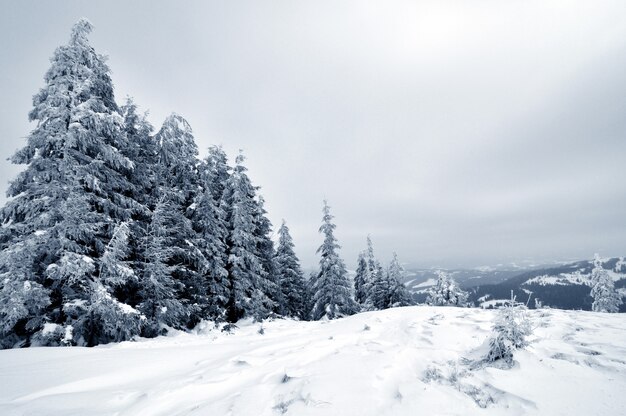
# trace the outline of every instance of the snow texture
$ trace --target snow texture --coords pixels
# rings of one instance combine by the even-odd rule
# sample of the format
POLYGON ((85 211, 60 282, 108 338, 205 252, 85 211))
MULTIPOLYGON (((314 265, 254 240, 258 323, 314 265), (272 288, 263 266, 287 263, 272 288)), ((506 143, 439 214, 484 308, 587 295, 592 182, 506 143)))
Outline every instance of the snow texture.
POLYGON ((626 407, 626 321, 625 315, 575 311, 537 310, 526 311, 534 329, 527 347, 515 351, 511 368, 476 363, 485 355, 497 311, 446 307, 416 306, 364 313, 333 321, 307 322, 288 320, 274 320, 261 324, 244 321, 230 334, 208 325, 193 334, 181 332, 167 337, 86 348, 33 348, 0 351, 0 414, 5 415, 240 415, 396 415, 436 414, 441 415, 621 415, 626 407))

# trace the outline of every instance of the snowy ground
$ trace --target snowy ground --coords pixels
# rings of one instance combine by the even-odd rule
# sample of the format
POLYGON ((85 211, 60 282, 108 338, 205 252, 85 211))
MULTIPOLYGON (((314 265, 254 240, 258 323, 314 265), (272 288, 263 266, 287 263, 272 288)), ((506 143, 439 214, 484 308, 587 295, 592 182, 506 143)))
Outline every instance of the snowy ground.
POLYGON ((482 354, 494 314, 491 310, 423 307, 410 307, 362 314, 331 322, 299 322, 279 320, 263 324, 264 334, 259 333, 260 324, 242 325, 233 335, 212 330, 94 348, 39 348, 0 351, 0 415, 299 415, 504 415, 622 415, 626 413, 626 314, 617 314, 548 310, 528 311, 535 327, 530 347, 517 353, 512 369, 473 366, 471 362, 482 354))

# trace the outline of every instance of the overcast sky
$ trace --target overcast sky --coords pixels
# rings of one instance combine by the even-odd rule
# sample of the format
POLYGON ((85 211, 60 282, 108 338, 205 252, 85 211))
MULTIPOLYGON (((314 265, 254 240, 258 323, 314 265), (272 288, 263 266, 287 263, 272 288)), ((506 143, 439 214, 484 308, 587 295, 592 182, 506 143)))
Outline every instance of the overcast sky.
POLYGON ((222 144, 233 160, 238 148, 246 152, 251 179, 262 188, 271 220, 277 226, 284 217, 290 226, 299 256, 306 267, 315 265, 322 200, 327 197, 336 217, 337 235, 347 264, 352 268, 369 232, 379 257, 386 262, 396 250, 401 260, 418 266, 469 267, 514 262, 590 258, 595 251, 607 256, 626 255, 626 1, 504 1, 261 1, 2 1, 0 20, 0 172, 3 204, 7 181, 21 169, 6 161, 33 127, 27 120, 32 95, 40 88, 55 47, 68 41, 71 24, 84 15, 96 26, 90 40, 98 52, 108 55, 118 103, 130 94, 143 109, 150 111, 150 120, 157 128, 170 112, 177 112, 189 120, 202 154, 210 144, 222 144))

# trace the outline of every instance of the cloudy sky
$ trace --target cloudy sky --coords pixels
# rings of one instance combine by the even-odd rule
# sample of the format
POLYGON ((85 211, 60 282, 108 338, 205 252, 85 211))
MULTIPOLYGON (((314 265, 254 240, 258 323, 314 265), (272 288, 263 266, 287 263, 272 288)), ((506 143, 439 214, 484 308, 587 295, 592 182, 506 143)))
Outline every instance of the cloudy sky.
POLYGON ((118 101, 131 94, 157 127, 172 110, 188 118, 202 152, 211 144, 222 144, 233 158, 238 148, 244 149, 253 181, 261 187, 274 225, 286 218, 304 266, 315 265, 322 200, 327 197, 336 216, 337 234, 347 264, 353 266, 369 232, 379 256, 385 262, 395 250, 402 260, 417 266, 469 267, 514 262, 590 258, 595 251, 605 255, 626 255, 626 5, 624 1, 481 0, 473 1, 281 1, 105 1, 3 2, 0 18, 0 172, 2 192, 20 168, 6 161, 33 127, 27 120, 32 95, 43 85, 43 76, 55 47, 67 41, 71 25, 84 15, 96 26, 90 40, 98 52, 108 55, 118 101))

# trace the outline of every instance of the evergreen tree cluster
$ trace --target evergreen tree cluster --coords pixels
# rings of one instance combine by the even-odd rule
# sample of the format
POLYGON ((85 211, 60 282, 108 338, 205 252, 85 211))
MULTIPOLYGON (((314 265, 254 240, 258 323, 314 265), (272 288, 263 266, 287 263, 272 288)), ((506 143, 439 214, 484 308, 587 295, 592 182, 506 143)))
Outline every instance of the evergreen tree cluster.
POLYGON ((168 328, 185 329, 194 327, 201 319, 234 322, 245 317, 262 319, 274 314, 306 319, 310 312, 305 282, 286 224, 281 225, 277 249, 271 239, 272 226, 267 217, 263 200, 249 178, 241 153, 231 167, 221 147, 210 147, 207 157, 200 161, 191 127, 181 115, 171 114, 156 132, 131 99, 119 107, 115 100, 110 72, 102 55, 97 54, 87 39, 93 25, 83 18, 73 28, 69 42, 56 50, 45 78, 45 85, 34 97, 30 120, 37 123, 25 146, 14 154, 12 162, 27 166, 11 183, 7 194, 11 199, 0 211, 0 345, 5 348, 34 345, 92 345, 166 333, 168 328))
POLYGON ((462 307, 467 306, 468 298, 467 292, 463 291, 452 277, 447 273, 443 271, 437 271, 437 279, 436 283, 429 291, 426 303, 435 306, 457 306, 462 307))
POLYGON ((180 115, 170 114, 157 132, 130 97, 121 107, 116 103, 109 67, 87 40, 93 26, 84 18, 74 25, 69 42, 55 50, 43 87, 34 97, 29 119, 37 124, 24 145, 10 160, 26 167, 8 187, 9 201, 0 211, 0 348, 42 345, 78 345, 89 346, 132 339, 137 336, 153 337, 174 329, 191 329, 202 320, 233 323, 247 317, 259 320, 276 315, 298 319, 334 319, 364 310, 382 309, 410 304, 410 297, 401 281, 402 269, 395 255, 386 271, 376 259, 369 236, 367 250, 359 258, 354 294, 334 231, 336 227, 326 200, 323 207, 319 270, 305 280, 285 221, 278 230, 277 245, 271 240, 272 228, 258 187, 253 185, 248 175, 244 155, 238 154, 232 167, 222 147, 212 146, 201 161, 190 124, 180 115))
POLYGON ((393 257, 386 271, 376 258, 374 254, 373 244, 370 235, 367 238, 367 247, 365 251, 360 253, 357 262, 357 267, 354 279, 354 286, 355 300, 360 306, 360 310, 366 311, 375 310, 381 310, 393 307, 407 306, 412 304, 410 295, 402 282, 401 283, 403 270, 398 260, 396 253, 393 253, 393 257))

